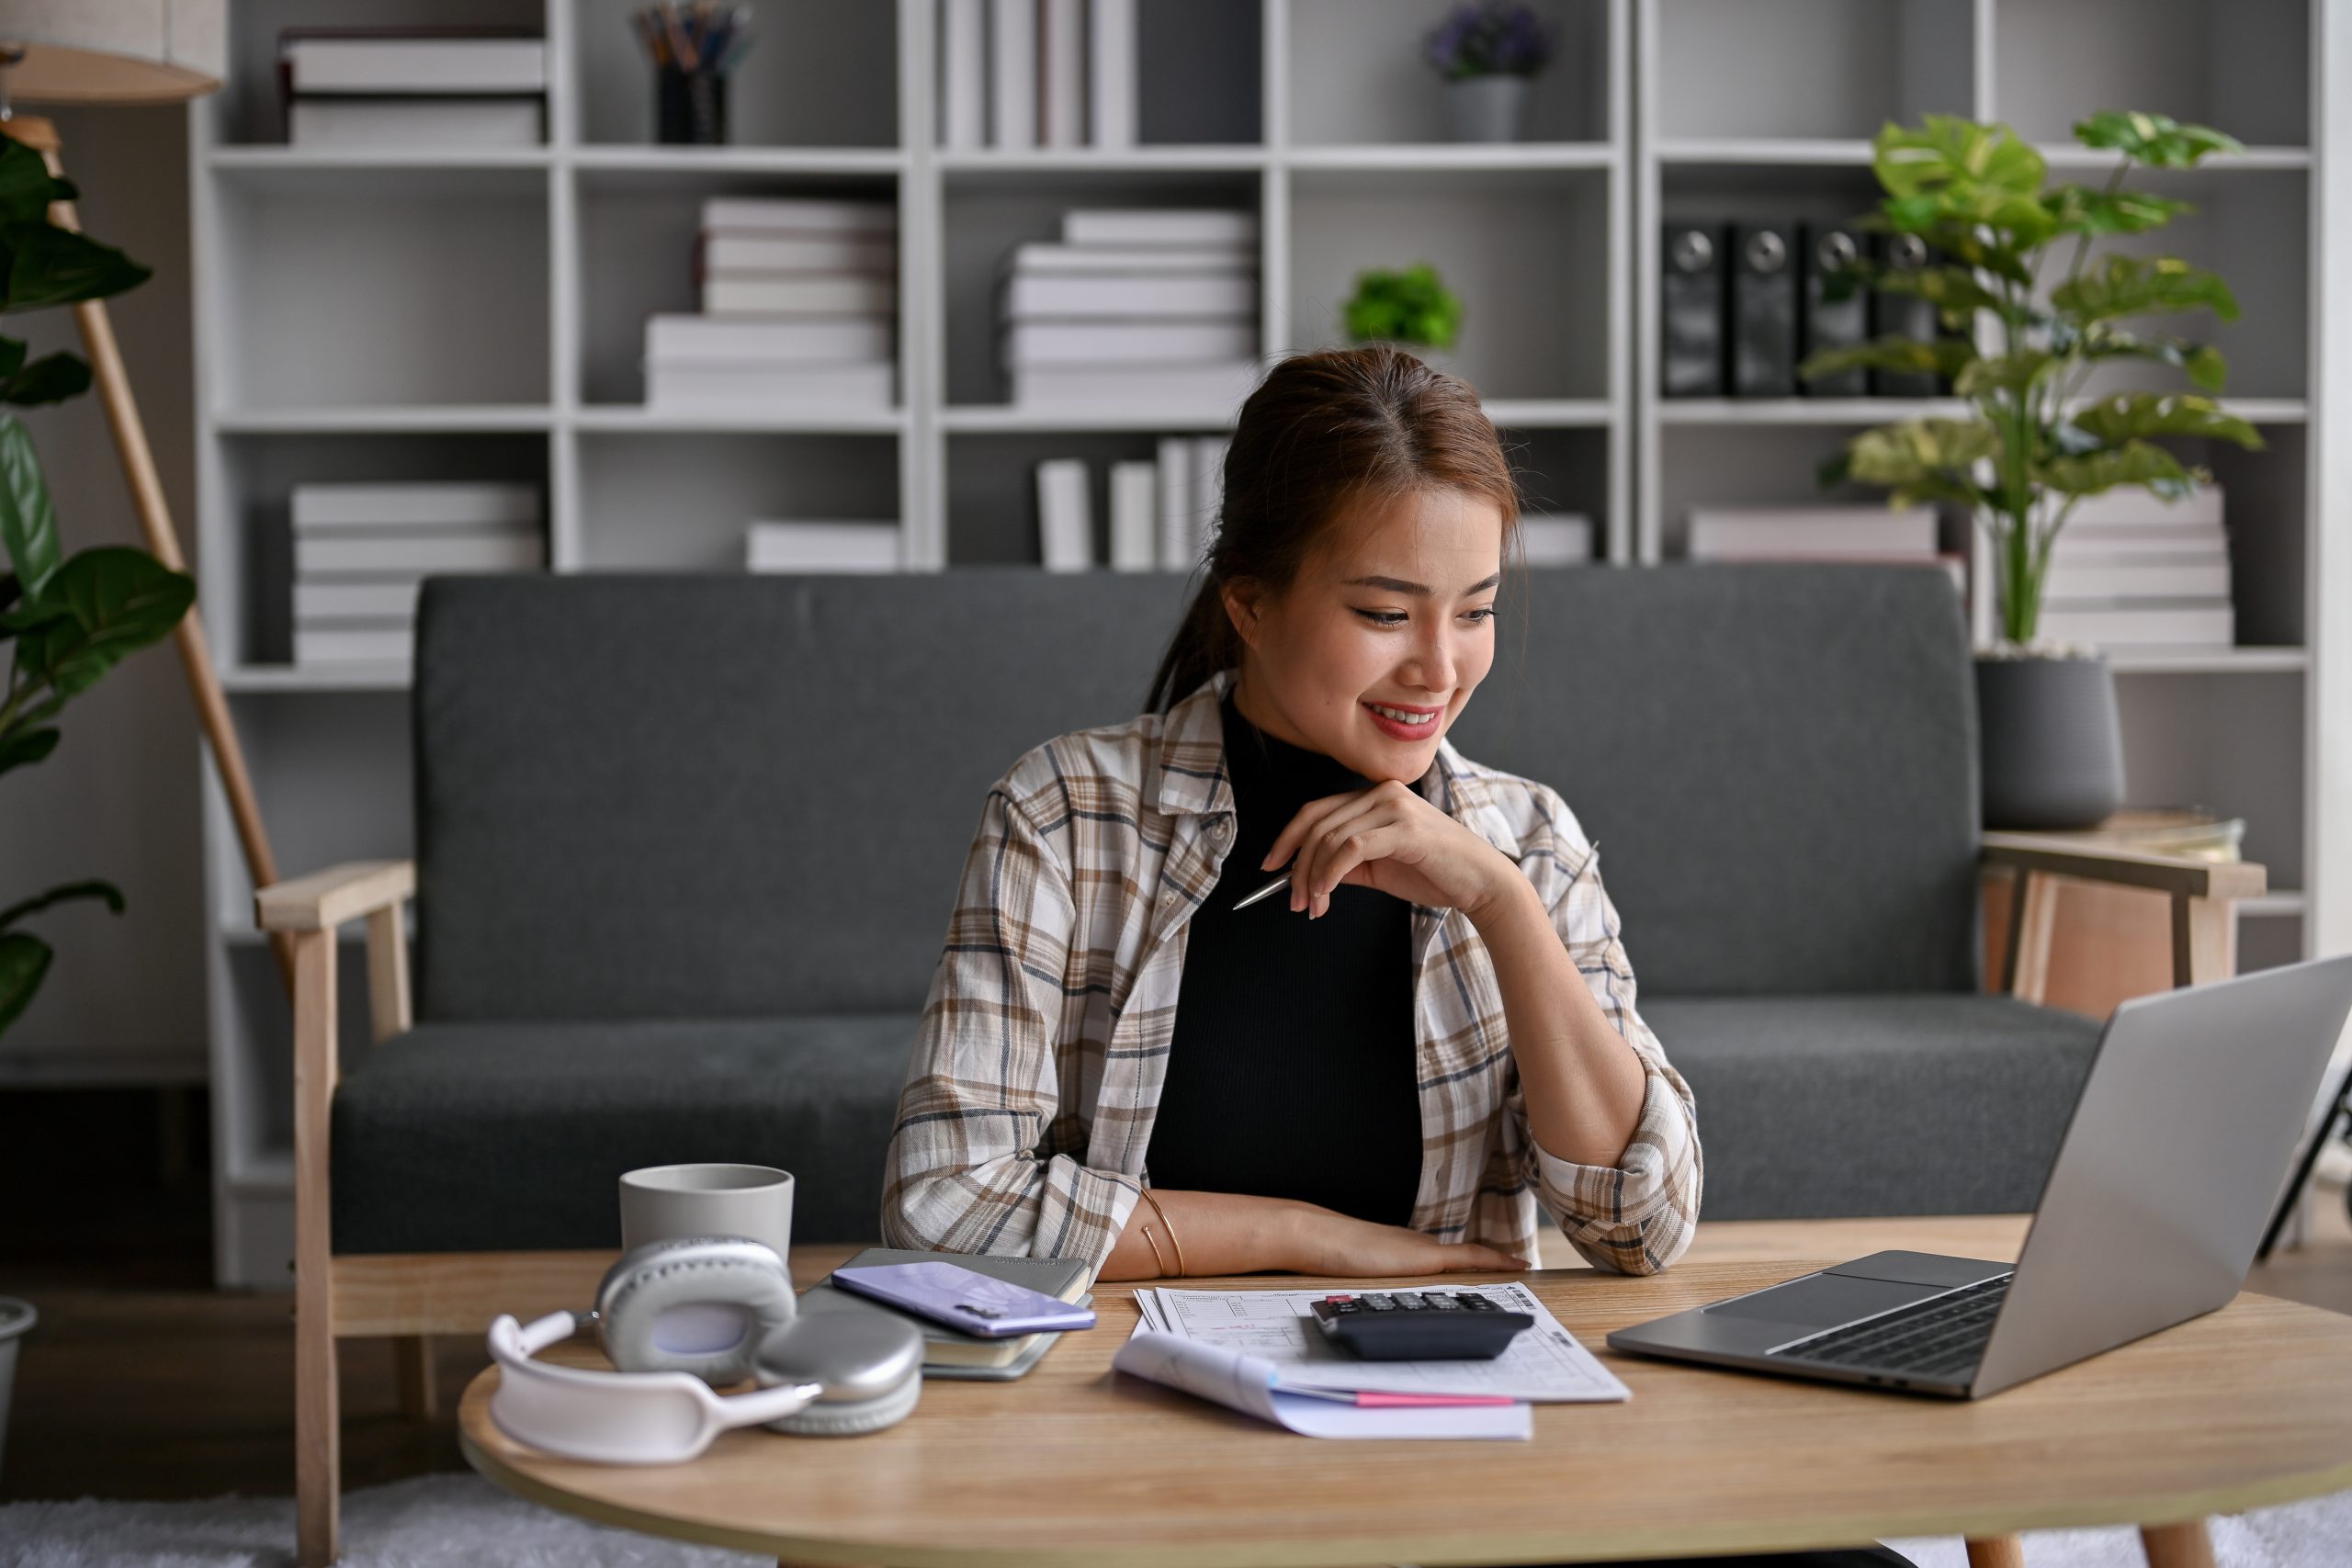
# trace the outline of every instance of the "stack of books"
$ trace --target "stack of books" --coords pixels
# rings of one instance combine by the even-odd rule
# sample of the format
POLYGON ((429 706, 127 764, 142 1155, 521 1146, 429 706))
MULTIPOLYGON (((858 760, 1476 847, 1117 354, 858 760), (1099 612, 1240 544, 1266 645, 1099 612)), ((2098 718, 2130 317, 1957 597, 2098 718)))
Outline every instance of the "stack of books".
POLYGON ((938 99, 941 145, 951 148, 1126 147, 1137 142, 1137 0, 938 0, 938 99))
POLYGON ((293 648, 297 666, 412 660, 416 604, 422 581, 428 575, 539 570, 546 566, 539 492, 535 486, 495 483, 314 483, 295 486, 290 498, 294 540, 293 648))
POLYGON ((1520 546, 1526 565, 1532 568, 1586 565, 1594 559, 1594 531, 1590 517, 1578 513, 1522 513, 1518 521, 1520 546))
POLYGON ((900 527, 896 522, 789 520, 752 522, 747 530, 747 570, 755 573, 843 572, 850 573, 890 572, 900 569, 900 527))
POLYGON ((456 28, 288 28, 278 35, 279 76, 290 144, 307 147, 511 147, 540 145, 545 141, 546 43, 537 34, 511 29, 456 28))
POLYGON ((650 315, 646 322, 647 406, 663 411, 820 414, 888 412, 895 402, 896 208, 887 200, 717 197, 703 204, 696 260, 702 312, 650 315))
POLYGON ((2231 569, 2221 486, 2208 485, 2170 504, 2142 488, 2119 488, 2080 501, 2052 546, 2038 629, 2044 638, 2109 647, 2230 647, 2235 638, 2231 569))
POLYGON ((1688 554, 1690 559, 1726 561, 1821 560, 1940 567, 1950 575, 1957 590, 1966 595, 1968 562, 1964 554, 1939 552, 1938 516, 1930 505, 1892 509, 1880 504, 1843 505, 1693 507, 1689 515, 1688 554))
POLYGON ((1012 381, 1013 406, 1033 412, 1163 413, 1174 418, 1227 417, 1255 384, 1259 367, 1257 225, 1255 213, 1239 209, 1076 209, 1064 213, 1060 242, 1019 244, 1010 255, 1001 288, 1000 361, 1012 381))
MULTIPOLYGON (((1157 460, 1114 462, 1110 472, 1110 567, 1122 571, 1191 570, 1205 558, 1214 538, 1220 508, 1223 467, 1229 437, 1167 437, 1159 442, 1157 460)), ((1040 461, 1035 468, 1041 558, 1048 571, 1084 571, 1096 566, 1088 465, 1081 458, 1040 461)))

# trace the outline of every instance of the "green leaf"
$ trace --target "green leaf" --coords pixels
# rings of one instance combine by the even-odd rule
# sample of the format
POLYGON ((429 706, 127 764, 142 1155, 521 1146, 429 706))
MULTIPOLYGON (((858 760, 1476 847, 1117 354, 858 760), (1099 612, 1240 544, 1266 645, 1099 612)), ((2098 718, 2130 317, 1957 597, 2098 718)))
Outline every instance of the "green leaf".
POLYGON ((2233 294, 2218 276, 2173 257, 2143 258, 2109 253, 2094 266, 2052 291, 2052 305, 2083 321, 2100 321, 2120 316, 2211 310, 2219 320, 2232 321, 2240 313, 2233 294))
POLYGON ((0 377, 12 376, 24 366, 28 354, 28 345, 22 341, 0 336, 0 377))
POLYGON ((1358 274, 1355 293, 1343 309, 1343 324, 1351 339, 1360 342, 1386 341, 1445 348, 1454 345, 1463 309, 1457 297, 1445 288, 1430 264, 1420 263, 1396 272, 1369 269, 1358 274))
POLYGON ((0 933, 0 1031, 4 1031, 25 1009, 38 989, 54 954, 47 943, 28 932, 0 933))
POLYGON ((2108 110, 2096 113, 2073 127, 2076 139, 2089 148, 2117 151, 2133 161, 2157 167, 2189 167, 2212 152, 2242 153, 2245 148, 2233 138, 2207 127, 2178 122, 2164 115, 2142 112, 2108 110))
POLYGON ((39 359, 0 380, 0 403, 27 406, 56 402, 79 395, 89 388, 92 378, 87 364, 73 353, 61 351, 39 359))
POLYGON ((2004 303, 1998 296, 1984 287, 1966 266, 1931 266, 1910 270, 1885 268, 1874 273, 1870 285, 1881 292, 1909 295, 1928 300, 1948 314, 1971 313, 1979 310, 1998 310, 2004 303))
POLYGON ((2067 184, 2046 193, 2042 199, 2055 232, 2098 236, 2145 231, 2165 225, 2176 216, 2194 209, 2188 202, 2146 193, 2096 189, 2067 184))
POLYGON ((2265 444, 2256 429, 2243 419, 2228 413, 2209 399, 2193 395, 2119 393, 2099 400, 2072 413, 2070 423, 2103 443, 2113 444, 2139 437, 2174 435, 2214 438, 2231 441, 2248 450, 2261 450, 2265 444))
POLYGON ((2226 379, 2226 359, 2215 346, 2173 338, 2134 333, 2106 322, 2089 323, 2083 333, 2082 355, 2084 358, 2140 357, 2168 364, 2184 371, 2193 385, 2207 392, 2220 392, 2226 379))
POLYGON ((125 899, 118 887, 104 880, 87 880, 54 886, 42 893, 0 910, 0 931, 42 909, 66 902, 93 899, 103 901, 113 914, 120 914, 125 907, 125 899))
POLYGON ((39 223, 17 222, 0 229, 10 253, 6 309, 16 310, 109 297, 141 284, 151 276, 150 269, 130 260, 121 252, 75 232, 39 223))
POLYGON ((61 732, 53 728, 39 728, 18 731, 0 739, 0 773, 40 761, 53 751, 61 738, 61 732))
POLYGON ((1854 368, 1955 376, 1976 356, 1973 344, 1962 338, 1939 338, 1925 342, 1905 336, 1889 335, 1862 344, 1820 350, 1810 355, 1797 367, 1800 378, 1809 379, 1854 368))
POLYGON ((0 544, 28 595, 37 595, 58 567, 60 551, 50 498, 28 433, 14 416, 0 414, 0 544))
POLYGON ((1986 270, 2019 285, 2030 285, 2033 273, 2014 244, 1996 242, 1983 228, 1951 220, 1936 220, 1918 231, 1934 250, 1969 265, 1986 270))
POLYGON ((2168 501, 2188 495, 2204 474, 2184 467, 2170 452, 2144 441, 2133 440, 2082 456, 2064 456, 2043 458, 2030 466, 2030 477, 2047 490, 2075 496, 2094 494, 2122 485, 2143 485, 2168 501))
POLYGON ((2045 166, 2041 154, 2003 124, 1983 125, 1957 116, 1928 114, 1917 130, 1885 124, 1873 141, 1873 168, 1885 190, 1896 197, 1954 188, 2009 195, 2033 195, 2041 189, 2045 166))
POLYGON ((1961 397, 1974 398, 1998 392, 2019 393, 2043 376, 2055 362, 2049 352, 2030 348, 2013 355, 1973 360, 1955 378, 1955 392, 1961 397))
POLYGON ((1888 487, 1896 504, 1931 499, 1954 501, 1972 508, 1983 502, 1984 491, 1970 475, 1974 464, 1997 453, 1999 438, 1991 425, 1981 421, 1933 418, 1898 423, 1860 433, 1848 441, 1845 477, 1856 482, 1888 487))
POLYGON ((73 198, 75 193, 71 185, 50 175, 41 153, 26 144, 11 139, 0 140, 0 226, 16 222, 46 222, 50 202, 73 198))
POLYGON ((66 611, 20 633, 17 663, 23 675, 46 680, 59 697, 71 697, 88 688, 127 654, 169 635, 194 600, 193 580, 167 569, 143 551, 127 547, 100 547, 77 553, 60 568, 37 596, 43 609, 66 611))

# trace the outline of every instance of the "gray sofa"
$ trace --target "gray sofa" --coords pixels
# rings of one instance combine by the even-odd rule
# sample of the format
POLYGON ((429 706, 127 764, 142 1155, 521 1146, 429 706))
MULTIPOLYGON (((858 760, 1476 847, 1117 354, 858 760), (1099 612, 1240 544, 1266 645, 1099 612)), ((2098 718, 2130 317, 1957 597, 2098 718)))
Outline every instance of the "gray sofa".
MULTIPOLYGON (((415 1022, 394 1043, 347 1058, 330 1113, 334 1254, 613 1248, 618 1243, 614 1177, 631 1167, 694 1159, 777 1163, 799 1173, 797 1240, 873 1239, 891 1116, 962 861, 988 787, 1020 752, 1058 732, 1133 716, 1181 604, 1180 578, 982 569, 888 578, 518 578, 435 581, 423 599, 413 701, 418 840, 415 1022)), ((1555 784, 1599 841, 1649 1020, 1695 1090, 1712 1218, 2018 1211, 2033 1205, 2098 1033, 2084 1019, 1980 992, 1973 693, 1962 615, 1940 573, 1827 565, 1536 572, 1528 596, 1507 592, 1496 667, 1453 736, 1467 756, 1555 784)))

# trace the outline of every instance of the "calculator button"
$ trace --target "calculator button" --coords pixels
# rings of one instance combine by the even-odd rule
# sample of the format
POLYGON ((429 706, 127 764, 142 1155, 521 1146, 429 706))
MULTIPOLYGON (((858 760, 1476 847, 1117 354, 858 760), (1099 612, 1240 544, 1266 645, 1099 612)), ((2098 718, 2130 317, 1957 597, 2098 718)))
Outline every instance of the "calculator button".
POLYGON ((1440 1293, 1430 1293, 1426 1298, 1428 1304, 1431 1309, 1441 1311, 1452 1311, 1460 1310, 1460 1303, 1455 1297, 1440 1293))
POLYGON ((1419 1292, 1396 1292, 1394 1298, 1398 1306, 1408 1310, 1420 1310, 1424 1304, 1424 1298, 1419 1292))
POLYGON ((1372 1292, 1363 1296, 1362 1300, 1364 1306, 1377 1312, 1385 1312, 1394 1310, 1396 1304, 1389 1294, 1385 1292, 1372 1292))

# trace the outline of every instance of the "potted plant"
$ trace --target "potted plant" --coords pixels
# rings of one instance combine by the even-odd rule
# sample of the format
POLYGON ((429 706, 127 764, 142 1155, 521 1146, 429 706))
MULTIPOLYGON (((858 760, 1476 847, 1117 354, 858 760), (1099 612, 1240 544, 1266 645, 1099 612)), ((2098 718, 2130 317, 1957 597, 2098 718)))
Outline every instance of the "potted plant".
POLYGON ((1424 39, 1424 58, 1448 85, 1449 104, 1456 141, 1494 142, 1517 141, 1527 82, 1549 62, 1555 47, 1552 35, 1530 6, 1504 0, 1476 0, 1456 6, 1424 39))
POLYGON ((1417 263, 1400 271, 1368 269, 1357 274, 1354 294, 1343 308, 1343 328, 1352 342, 1380 341, 1435 348, 1451 348, 1457 337, 1462 310, 1460 301, 1443 284, 1429 263, 1417 263))
POLYGON ((2104 186, 2044 186, 2045 160, 2007 127, 1929 115, 1917 130, 1887 124, 1874 141, 1872 167, 1886 195, 1863 227, 1917 236, 1931 248, 1931 265, 1905 272, 1864 260, 1826 285, 1834 299, 1858 286, 1927 299, 1952 334, 1928 342, 1896 336, 1814 354, 1799 370, 1807 379, 1858 367, 1942 375, 1972 407, 1967 416, 1915 418, 1861 433, 1821 469, 1825 486, 1845 479, 1888 489, 1894 505, 1939 501, 1962 506, 1992 543, 2000 637, 1976 659, 1986 826, 2071 829, 2099 820, 2121 803, 2123 781, 2112 671, 2098 649, 2049 644, 2036 634, 2051 547, 2082 498, 2130 485, 2175 501, 2211 477, 2158 444, 2162 437, 2215 438, 2258 449, 2257 433, 2214 401, 2226 376, 2223 356, 2211 344, 2149 330, 2148 317, 2202 312, 2232 321, 2238 306, 2221 277, 2177 259, 2094 250, 2097 240, 2159 229, 2188 204, 2121 186, 2131 165, 2180 169, 2241 146, 2224 134, 2156 115, 2105 111, 2075 125, 2079 142, 2120 156, 2104 186), (2083 395, 2095 368, 2115 360, 2144 360, 2177 372, 2191 390, 2083 395))

